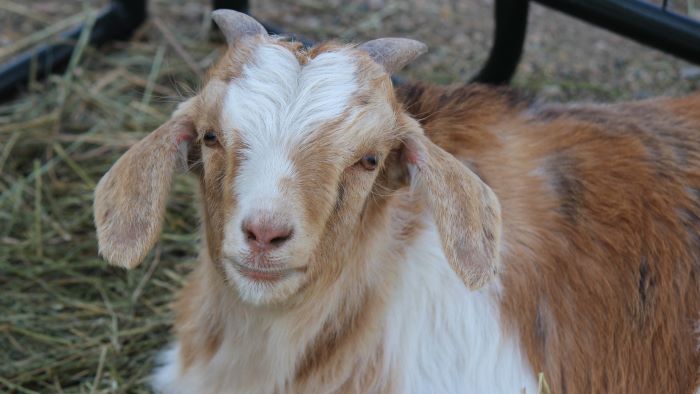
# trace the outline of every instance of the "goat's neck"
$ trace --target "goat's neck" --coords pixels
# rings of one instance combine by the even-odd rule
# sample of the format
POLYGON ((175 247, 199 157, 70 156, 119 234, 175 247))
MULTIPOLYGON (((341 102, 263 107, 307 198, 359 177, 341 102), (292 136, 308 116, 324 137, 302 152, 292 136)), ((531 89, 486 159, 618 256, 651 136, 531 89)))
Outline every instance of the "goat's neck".
POLYGON ((384 313, 391 289, 396 283, 398 264, 391 264, 401 252, 398 245, 403 245, 407 234, 405 225, 410 222, 411 214, 387 203, 385 215, 372 215, 374 222, 361 224, 352 235, 336 234, 326 243, 332 246, 323 255, 324 272, 313 278, 304 290, 287 304, 261 307, 242 302, 230 284, 226 283, 216 266, 205 253, 178 306, 179 334, 184 354, 191 353, 192 362, 210 363, 217 358, 217 353, 239 354, 235 357, 241 364, 229 368, 248 372, 240 374, 242 379, 250 379, 251 388, 260 373, 268 375, 262 379, 275 380, 275 389, 288 387, 290 383, 315 385, 321 382, 310 382, 327 374, 338 382, 357 380, 350 378, 359 374, 370 386, 385 387, 386 382, 377 380, 381 374, 382 355, 381 340, 384 313), (373 228, 371 232, 360 228, 373 228))

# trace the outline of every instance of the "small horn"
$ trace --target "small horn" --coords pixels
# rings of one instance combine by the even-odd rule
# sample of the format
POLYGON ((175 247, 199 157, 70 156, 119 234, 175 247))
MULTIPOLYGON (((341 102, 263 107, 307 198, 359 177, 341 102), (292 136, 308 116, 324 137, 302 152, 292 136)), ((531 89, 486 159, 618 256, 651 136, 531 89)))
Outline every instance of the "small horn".
POLYGON ((377 63, 383 66, 388 73, 392 74, 398 72, 405 66, 427 51, 427 46, 423 43, 415 40, 403 38, 380 38, 363 43, 357 48, 366 52, 377 63))
POLYGON ((243 13, 227 9, 218 9, 212 12, 212 18, 224 34, 227 44, 231 45, 238 40, 244 37, 258 35, 262 34, 267 35, 267 31, 260 23, 250 16, 243 13))

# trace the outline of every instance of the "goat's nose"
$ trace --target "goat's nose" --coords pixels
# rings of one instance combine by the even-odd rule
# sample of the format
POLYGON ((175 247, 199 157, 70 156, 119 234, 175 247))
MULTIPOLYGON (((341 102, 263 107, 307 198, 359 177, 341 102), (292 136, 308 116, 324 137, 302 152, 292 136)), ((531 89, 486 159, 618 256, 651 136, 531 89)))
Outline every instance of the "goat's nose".
POLYGON ((278 248, 291 238, 293 230, 291 226, 287 224, 277 223, 273 221, 262 219, 251 219, 243 222, 242 229, 247 242, 253 250, 261 251, 278 248))

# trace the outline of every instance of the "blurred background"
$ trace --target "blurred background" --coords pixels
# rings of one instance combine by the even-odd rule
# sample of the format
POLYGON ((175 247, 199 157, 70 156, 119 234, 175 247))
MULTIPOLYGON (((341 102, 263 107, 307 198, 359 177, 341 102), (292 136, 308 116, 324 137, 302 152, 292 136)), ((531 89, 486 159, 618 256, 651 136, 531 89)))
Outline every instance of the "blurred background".
MULTIPOLYGON (((221 44, 211 40, 210 2, 201 0, 150 0, 149 17, 128 41, 110 43, 99 48, 84 45, 86 36, 79 43, 65 71, 42 80, 32 80, 22 93, 12 97, 0 97, 0 392, 147 392, 147 378, 154 365, 156 352, 169 341, 172 316, 169 306, 194 263, 198 244, 195 179, 179 174, 169 205, 162 240, 139 268, 129 272, 107 266, 97 255, 92 215, 92 193, 95 185, 114 161, 132 144, 165 121, 177 103, 197 89, 204 71, 222 54, 221 44)), ((401 74, 405 79, 444 84, 468 81, 484 64, 492 42, 493 0, 444 0, 292 1, 252 0, 250 13, 259 19, 311 40, 361 41, 384 36, 403 36, 426 42, 431 51, 401 74)), ((512 84, 536 102, 587 101, 607 102, 695 92, 700 84, 700 68, 535 4, 531 5, 525 51, 512 84)), ((0 63, 37 44, 55 41, 56 34, 80 23, 90 23, 106 1, 0 0, 0 63)), ((700 6, 690 1, 673 1, 669 7, 682 14, 700 18, 700 6)))

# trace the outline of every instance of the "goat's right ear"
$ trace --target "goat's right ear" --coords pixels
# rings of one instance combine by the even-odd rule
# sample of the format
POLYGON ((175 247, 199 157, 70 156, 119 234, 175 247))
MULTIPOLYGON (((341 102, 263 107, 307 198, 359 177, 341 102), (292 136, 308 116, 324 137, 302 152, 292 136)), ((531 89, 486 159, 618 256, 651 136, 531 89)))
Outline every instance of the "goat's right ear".
POLYGON ((430 141, 417 125, 404 137, 403 160, 407 164, 411 179, 411 187, 422 195, 434 217, 446 257, 450 265, 470 289, 478 289, 495 276, 499 269, 500 263, 499 253, 501 229, 500 204, 494 192, 474 173, 449 153, 430 141))
POLYGON ((177 113, 172 118, 128 150, 101 179, 95 190, 94 211, 100 254, 110 263, 127 268, 132 268, 139 264, 158 239, 162 227, 164 212, 170 189, 174 170, 183 154, 195 138, 194 126, 187 117, 177 113))

